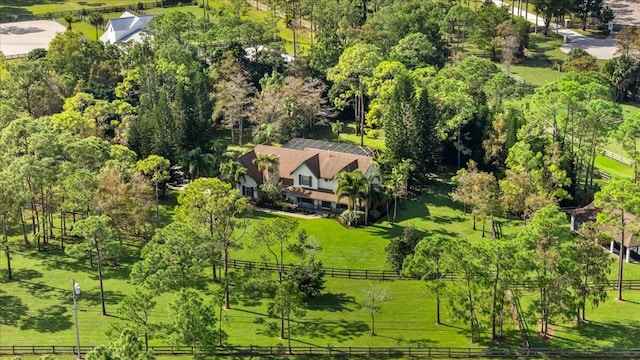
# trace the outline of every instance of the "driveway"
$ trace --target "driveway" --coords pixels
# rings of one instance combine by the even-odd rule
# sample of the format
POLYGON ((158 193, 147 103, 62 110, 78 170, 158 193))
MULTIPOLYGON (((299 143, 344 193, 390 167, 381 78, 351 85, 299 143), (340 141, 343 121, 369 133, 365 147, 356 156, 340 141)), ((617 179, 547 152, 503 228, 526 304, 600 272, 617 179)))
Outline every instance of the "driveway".
MULTIPOLYGON (((560 50, 566 54, 573 48, 577 47, 582 48, 590 54, 599 59, 609 59, 613 58, 616 50, 616 46, 615 34, 610 35, 604 39, 599 39, 588 37, 566 28, 557 26, 555 23, 551 23, 548 31, 557 33, 565 38, 565 44, 561 45, 560 50)), ((544 20, 534 14, 528 13, 523 10, 521 16, 530 22, 539 26, 544 26, 544 20)), ((512 7, 507 3, 497 0, 492 0, 496 5, 500 6, 502 5, 512 7)), ((626 2, 638 2, 639 0, 626 0, 626 2)))

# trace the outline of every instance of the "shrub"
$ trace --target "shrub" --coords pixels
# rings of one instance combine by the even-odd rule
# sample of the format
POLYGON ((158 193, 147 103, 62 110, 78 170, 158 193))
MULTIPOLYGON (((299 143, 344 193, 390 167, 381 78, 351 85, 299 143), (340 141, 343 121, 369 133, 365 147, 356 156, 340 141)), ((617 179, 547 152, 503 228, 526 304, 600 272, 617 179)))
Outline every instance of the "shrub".
POLYGON ((349 210, 342 212, 338 218, 342 223, 350 227, 355 223, 359 224, 364 223, 364 218, 365 214, 363 211, 349 210))
POLYGON ((325 287, 325 278, 324 280, 325 271, 323 270, 321 261, 312 261, 309 263, 303 264, 295 269, 292 276, 300 291, 308 298, 312 298, 320 294, 325 287))
POLYGON ((381 214, 381 212, 376 209, 373 209, 369 211, 369 217, 374 220, 376 220, 380 218, 381 214))
POLYGON ((390 242, 385 249, 387 253, 387 261, 395 271, 400 272, 405 258, 409 255, 413 254, 416 246, 422 237, 415 227, 415 226, 410 225, 404 228, 402 233, 399 237, 392 240, 390 242))
POLYGON ((374 139, 378 139, 380 135, 380 134, 379 130, 374 129, 367 131, 367 137, 374 139))

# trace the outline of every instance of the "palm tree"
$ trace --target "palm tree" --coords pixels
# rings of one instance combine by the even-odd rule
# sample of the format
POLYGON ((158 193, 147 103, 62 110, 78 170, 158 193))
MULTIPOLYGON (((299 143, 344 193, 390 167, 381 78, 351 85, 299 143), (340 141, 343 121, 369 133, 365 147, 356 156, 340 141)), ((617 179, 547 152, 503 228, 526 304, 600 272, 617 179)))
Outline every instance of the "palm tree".
POLYGON ((214 154, 208 153, 203 152, 200 147, 196 147, 188 152, 185 157, 185 163, 191 180, 195 179, 202 176, 211 176, 215 172, 217 160, 214 154))
MULTIPOLYGON (((365 175, 358 169, 350 172, 342 171, 337 176, 337 182, 335 191, 337 195, 337 201, 345 197, 348 197, 348 211, 355 209, 356 202, 358 199, 362 199, 362 195, 368 181, 365 175)), ((357 216, 356 218, 356 227, 357 225, 357 216)))
POLYGON ((261 123, 254 131, 254 143, 259 144, 273 141, 275 133, 272 124, 266 123, 261 123))
POLYGON ((248 173, 248 170, 237 162, 232 159, 227 160, 227 161, 220 164, 220 170, 222 179, 232 184, 233 185, 240 184, 245 177, 248 173))
POLYGON ((104 18, 102 14, 98 13, 92 13, 89 19, 91 24, 95 27, 96 39, 97 41, 98 39, 98 28, 104 24, 104 18))
POLYGON ((254 158, 252 162, 257 166, 258 170, 263 176, 263 182, 268 180, 272 180, 277 181, 277 170, 279 163, 279 159, 277 155, 273 154, 257 154, 255 160, 254 158), (265 178, 264 171, 266 171, 269 175, 269 179, 265 178))
POLYGON ((397 219, 396 218, 397 212, 397 207, 398 197, 404 193, 405 185, 405 181, 403 176, 397 171, 393 171, 385 182, 384 187, 387 193, 393 197, 394 207, 393 220, 397 219))
POLYGON ((375 207, 379 202, 381 198, 381 194, 379 186, 375 180, 379 178, 377 175, 373 175, 369 176, 365 176, 366 181, 362 190, 361 194, 361 200, 363 200, 365 204, 365 225, 367 225, 368 220, 369 210, 375 207))
POLYGON ((68 30, 72 30, 72 23, 79 21, 75 15, 65 15, 64 18, 65 20, 68 24, 68 30))
POLYGON ((340 133, 344 132, 345 127, 344 123, 338 120, 331 124, 331 129, 332 131, 336 136, 339 140, 340 133))

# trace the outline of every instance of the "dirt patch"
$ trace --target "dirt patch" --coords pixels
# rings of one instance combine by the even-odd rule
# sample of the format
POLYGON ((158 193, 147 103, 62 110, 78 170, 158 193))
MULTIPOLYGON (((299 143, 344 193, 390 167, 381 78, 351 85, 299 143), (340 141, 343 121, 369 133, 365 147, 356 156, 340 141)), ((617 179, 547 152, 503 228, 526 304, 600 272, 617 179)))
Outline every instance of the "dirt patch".
POLYGON ((611 8, 615 12, 616 17, 613 23, 623 25, 631 25, 640 26, 640 0, 605 0, 604 3, 611 8))
POLYGON ((48 48, 49 44, 58 32, 65 31, 65 27, 61 24, 55 21, 49 20, 39 20, 37 21, 17 22, 0 24, 0 50, 6 56, 24 54, 28 53, 32 50, 38 48, 48 48))

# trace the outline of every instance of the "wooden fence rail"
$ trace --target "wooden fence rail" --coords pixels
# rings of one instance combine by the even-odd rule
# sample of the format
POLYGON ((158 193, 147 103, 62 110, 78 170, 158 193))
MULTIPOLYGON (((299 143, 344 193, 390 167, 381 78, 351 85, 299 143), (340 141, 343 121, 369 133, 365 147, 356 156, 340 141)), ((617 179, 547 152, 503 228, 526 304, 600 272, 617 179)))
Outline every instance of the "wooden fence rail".
MULTIPOLYGON (((564 348, 560 349, 546 348, 475 348, 453 347, 340 347, 300 346, 292 347, 290 353, 287 347, 279 346, 232 346, 201 350, 186 346, 151 346, 151 351, 157 355, 191 355, 195 353, 214 353, 219 356, 249 356, 253 357, 276 356, 303 356, 377 358, 402 358, 413 357, 436 358, 544 358, 555 357, 584 359, 589 358, 640 358, 640 348, 564 348)), ((78 349, 74 346, 47 345, 49 346, 0 346, 0 355, 32 355, 55 354, 76 354, 78 349)), ((85 354, 92 350, 95 346, 81 346, 80 351, 85 354)))
POLYGON ((617 154, 605 149, 601 149, 601 151, 602 155, 608 158, 610 158, 628 166, 633 167, 633 160, 629 159, 618 154, 617 154))
MULTIPOLYGON (((394 271, 388 270, 355 269, 339 268, 327 268, 323 267, 326 276, 338 278, 345 278, 357 280, 418 280, 418 277, 406 277, 394 271)), ((236 269, 267 271, 275 272, 279 271, 278 265, 274 263, 250 261, 235 259, 229 259, 229 267, 236 269)), ((623 289, 640 289, 640 279, 623 280, 622 285, 623 289)), ((519 282, 510 284, 510 287, 514 289, 530 289, 536 286, 533 282, 519 282)), ((446 281, 461 280, 463 275, 455 273, 449 273, 440 278, 446 281)), ((287 264, 282 266, 285 274, 292 273, 299 265, 287 264)), ((608 280, 606 287, 612 289, 617 289, 617 280, 608 280)))

